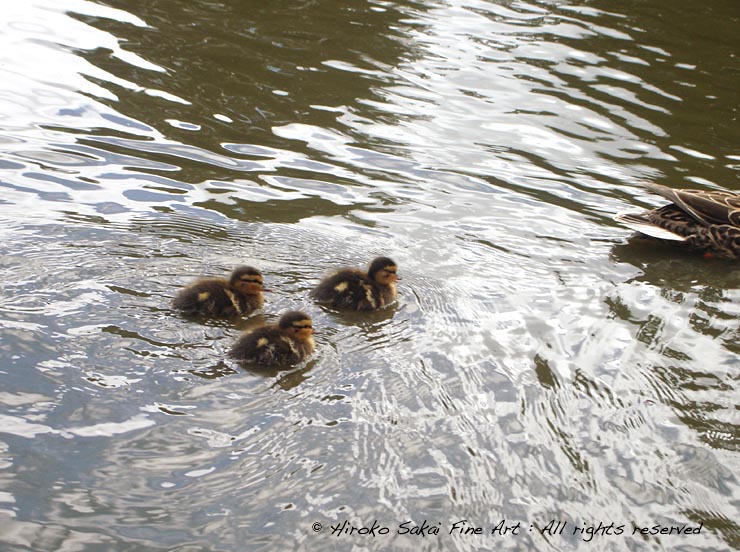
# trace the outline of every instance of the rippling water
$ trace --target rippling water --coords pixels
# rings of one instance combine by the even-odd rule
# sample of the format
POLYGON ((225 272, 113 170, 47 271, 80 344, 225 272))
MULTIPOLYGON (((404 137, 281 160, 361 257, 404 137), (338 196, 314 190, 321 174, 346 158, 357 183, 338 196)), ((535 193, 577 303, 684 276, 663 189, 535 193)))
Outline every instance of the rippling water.
POLYGON ((359 1, 355 2, 111 2, 32 0, 5 4, 0 29, 0 359, 0 549, 33 551, 152 550, 673 550, 738 548, 740 268, 735 263, 705 259, 667 247, 628 242, 629 233, 611 220, 614 213, 661 204, 639 187, 648 180, 678 187, 739 189, 737 7, 732 0, 678 7, 668 2, 359 1), (245 320, 200 323, 179 318, 168 306, 177 288, 201 275, 223 275, 242 262, 261 267, 271 292, 264 310, 245 320), (316 320, 318 350, 309 362, 290 370, 248 371, 224 358, 238 332, 293 308, 306 309, 316 320), (368 316, 340 314, 312 304, 307 293, 323 274, 341 265, 363 265, 379 253, 395 258, 403 278, 397 306, 368 316), (641 535, 633 526, 701 528, 699 535, 641 535), (356 527, 388 526, 388 535, 331 534, 344 521, 356 527), (403 524, 436 527, 440 534, 398 534, 403 524), (461 519, 484 534, 449 532, 461 519), (518 533, 491 534, 502 519, 518 533))

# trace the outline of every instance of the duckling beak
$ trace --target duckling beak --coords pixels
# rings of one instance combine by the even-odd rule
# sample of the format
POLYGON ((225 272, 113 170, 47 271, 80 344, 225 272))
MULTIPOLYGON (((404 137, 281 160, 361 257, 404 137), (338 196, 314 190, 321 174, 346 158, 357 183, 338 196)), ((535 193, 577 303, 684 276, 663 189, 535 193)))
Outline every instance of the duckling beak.
POLYGON ((274 290, 263 288, 261 288, 260 291, 263 292, 268 292, 268 293, 273 291, 274 290))

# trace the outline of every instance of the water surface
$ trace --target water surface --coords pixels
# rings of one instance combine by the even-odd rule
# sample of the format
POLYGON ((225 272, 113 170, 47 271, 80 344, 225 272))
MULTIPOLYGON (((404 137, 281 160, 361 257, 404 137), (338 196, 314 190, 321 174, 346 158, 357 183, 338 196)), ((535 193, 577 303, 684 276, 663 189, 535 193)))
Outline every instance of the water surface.
POLYGON ((34 0, 7 6, 0 27, 0 335, 0 549, 33 551, 162 550, 182 551, 303 550, 723 550, 740 547, 738 514, 740 267, 662 246, 627 241, 630 233, 611 220, 615 213, 662 204, 640 188, 647 181, 678 187, 739 190, 737 8, 731 0, 677 8, 673 2, 419 2, 112 2, 34 0), (181 318, 168 307, 177 288, 202 275, 225 276, 238 263, 259 266, 271 291, 263 310, 245 320, 200 322, 181 318), (288 370, 249 371, 224 358, 239 332, 295 307, 311 312, 317 328, 317 352, 307 363, 288 370), (394 257, 403 277, 397 305, 369 316, 340 314, 311 303, 308 290, 335 267, 364 265, 378 253, 394 257), (701 526, 699 535, 642 535, 633 527, 701 526), (331 534, 343 521, 356 527, 388 526, 388 535, 331 534), (437 527, 440 534, 397 534, 401 524, 437 527), (485 534, 448 533, 462 519, 485 534), (490 533, 502 520, 519 533, 490 533), (600 523, 623 531, 588 535, 600 523), (567 522, 561 534, 542 529, 567 522))

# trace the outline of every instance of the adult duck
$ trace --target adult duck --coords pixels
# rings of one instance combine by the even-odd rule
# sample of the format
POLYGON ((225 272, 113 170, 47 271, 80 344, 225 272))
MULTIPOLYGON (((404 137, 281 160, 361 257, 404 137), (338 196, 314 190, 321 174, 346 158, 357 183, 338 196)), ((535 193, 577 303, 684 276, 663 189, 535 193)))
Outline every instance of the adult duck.
POLYGON ((735 192, 674 189, 659 184, 645 184, 646 188, 670 201, 668 205, 642 213, 617 215, 615 219, 642 234, 663 240, 681 242, 690 249, 701 252, 708 256, 714 256, 731 259, 740 259, 740 194, 735 192))

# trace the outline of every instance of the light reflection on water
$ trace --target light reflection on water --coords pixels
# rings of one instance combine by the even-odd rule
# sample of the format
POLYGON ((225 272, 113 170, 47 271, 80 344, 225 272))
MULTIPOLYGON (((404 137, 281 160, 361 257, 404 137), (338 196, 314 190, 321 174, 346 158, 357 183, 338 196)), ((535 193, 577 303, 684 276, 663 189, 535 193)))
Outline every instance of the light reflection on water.
POLYGON ((657 204, 638 189, 642 180, 659 180, 675 186, 734 187, 738 157, 731 113, 738 103, 728 53, 737 18, 728 5, 683 12, 633 4, 618 7, 483 2, 268 5, 151 3, 136 9, 118 2, 36 1, 13 7, 5 16, 1 38, 0 201, 0 352, 0 543, 21 550, 225 550, 333 547, 337 549, 630 549, 642 546, 642 537, 630 533, 589 543, 572 532, 551 538, 534 531, 494 541, 490 535, 360 538, 328 536, 330 523, 451 523, 460 519, 489 528, 504 519, 542 526, 555 519, 571 523, 704 524, 703 534, 648 541, 656 550, 684 546, 737 547, 737 467, 738 270, 732 263, 705 261, 683 252, 630 242, 610 219, 616 211, 657 204), (263 310, 240 322, 185 320, 169 310, 175 289, 201 275, 222 275, 243 262, 260 267, 272 292, 263 310), (288 370, 243 369, 224 357, 238 333, 296 307, 310 311, 317 328, 317 352, 308 363, 288 370), (403 277, 397 306, 372 315, 340 314, 311 303, 308 290, 335 267, 365 265, 378 253, 393 256, 403 277))

